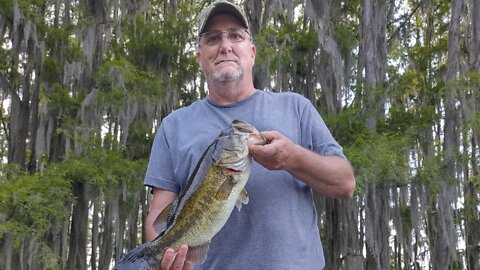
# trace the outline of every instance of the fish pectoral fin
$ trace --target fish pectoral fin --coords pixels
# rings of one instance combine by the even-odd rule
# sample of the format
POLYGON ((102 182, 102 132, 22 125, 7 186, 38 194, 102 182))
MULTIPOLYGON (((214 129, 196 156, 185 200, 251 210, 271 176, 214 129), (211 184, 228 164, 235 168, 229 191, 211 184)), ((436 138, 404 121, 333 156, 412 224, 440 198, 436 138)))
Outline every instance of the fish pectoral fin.
POLYGON ((153 224, 153 227, 155 231, 159 234, 160 234, 166 230, 169 224, 171 217, 172 212, 174 207, 174 203, 176 203, 175 199, 174 201, 165 207, 160 213, 155 220, 153 224))
POLYGON ((233 188, 234 187, 236 183, 234 179, 234 177, 229 175, 219 188, 216 193, 215 198, 220 201, 222 201, 227 200, 231 193, 233 188))
POLYGON ((244 189, 242 189, 236 202, 236 206, 239 211, 241 210, 242 204, 248 204, 249 200, 248 194, 246 190, 244 189))
POLYGON ((196 264, 202 264, 205 262, 209 248, 210 242, 205 243, 198 246, 189 246, 188 251, 186 257, 186 259, 195 263, 196 264))

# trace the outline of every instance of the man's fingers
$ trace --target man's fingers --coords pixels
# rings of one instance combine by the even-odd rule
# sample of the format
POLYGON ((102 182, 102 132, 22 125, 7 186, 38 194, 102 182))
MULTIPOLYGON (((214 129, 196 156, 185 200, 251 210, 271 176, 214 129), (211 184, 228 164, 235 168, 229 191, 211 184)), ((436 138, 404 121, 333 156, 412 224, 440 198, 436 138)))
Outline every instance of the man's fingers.
POLYGON ((188 250, 188 246, 186 245, 182 245, 178 251, 175 257, 175 259, 171 268, 173 270, 181 270, 183 267, 185 262, 186 256, 188 250))
POLYGON ((260 133, 269 141, 269 142, 279 137, 279 133, 275 131, 264 131, 260 133))
POLYGON ((173 249, 169 248, 165 251, 160 264, 160 269, 163 270, 169 270, 173 263, 175 258, 175 254, 173 249))

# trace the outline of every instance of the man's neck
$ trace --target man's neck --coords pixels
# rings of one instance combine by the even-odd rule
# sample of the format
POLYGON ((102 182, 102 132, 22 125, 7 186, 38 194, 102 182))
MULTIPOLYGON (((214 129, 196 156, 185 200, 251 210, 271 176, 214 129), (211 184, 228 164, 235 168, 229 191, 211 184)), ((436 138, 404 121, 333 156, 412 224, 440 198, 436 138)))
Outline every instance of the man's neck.
POLYGON ((226 105, 236 103, 245 99, 249 97, 255 93, 255 89, 252 84, 248 84, 248 86, 243 85, 239 85, 238 82, 218 82, 213 85, 209 86, 209 91, 208 96, 210 100, 218 104, 222 105, 226 105))

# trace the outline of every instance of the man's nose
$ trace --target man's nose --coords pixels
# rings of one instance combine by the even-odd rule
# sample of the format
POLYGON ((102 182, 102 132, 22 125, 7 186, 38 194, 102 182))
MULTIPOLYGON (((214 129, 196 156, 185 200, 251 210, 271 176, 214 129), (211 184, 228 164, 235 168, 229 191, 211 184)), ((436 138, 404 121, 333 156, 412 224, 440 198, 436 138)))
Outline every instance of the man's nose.
POLYGON ((228 38, 227 33, 222 33, 221 38, 219 45, 219 49, 222 51, 231 51, 232 49, 232 43, 228 38))

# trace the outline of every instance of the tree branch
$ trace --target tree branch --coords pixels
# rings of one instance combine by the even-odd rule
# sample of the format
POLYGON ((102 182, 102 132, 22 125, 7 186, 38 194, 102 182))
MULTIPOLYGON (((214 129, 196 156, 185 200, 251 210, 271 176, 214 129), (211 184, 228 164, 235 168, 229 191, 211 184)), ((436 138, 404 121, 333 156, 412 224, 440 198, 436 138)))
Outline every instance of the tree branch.
POLYGON ((400 30, 402 29, 411 18, 416 12, 423 4, 426 1, 424 0, 422 1, 421 1, 409 15, 401 24, 392 34, 388 39, 387 42, 388 47, 390 47, 391 40, 399 35, 400 30))

